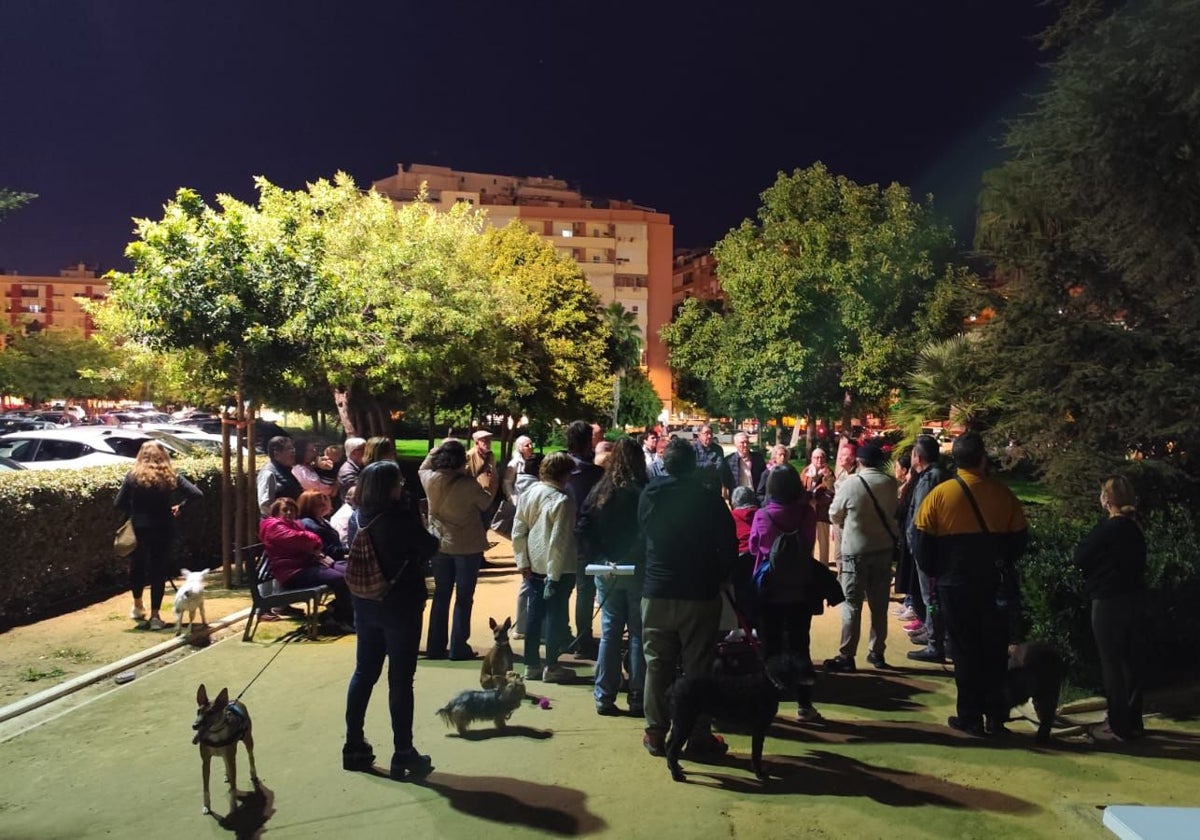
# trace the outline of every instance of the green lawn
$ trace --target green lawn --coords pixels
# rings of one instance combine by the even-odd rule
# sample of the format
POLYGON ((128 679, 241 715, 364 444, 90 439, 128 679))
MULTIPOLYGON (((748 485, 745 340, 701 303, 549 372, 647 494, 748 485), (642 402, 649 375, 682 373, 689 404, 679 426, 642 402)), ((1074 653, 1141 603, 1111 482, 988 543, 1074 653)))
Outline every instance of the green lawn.
POLYGON ((1045 487, 1040 483, 1030 479, 1012 477, 1005 475, 997 476, 1010 487, 1022 503, 1027 504, 1044 505, 1053 503, 1055 499, 1045 487))

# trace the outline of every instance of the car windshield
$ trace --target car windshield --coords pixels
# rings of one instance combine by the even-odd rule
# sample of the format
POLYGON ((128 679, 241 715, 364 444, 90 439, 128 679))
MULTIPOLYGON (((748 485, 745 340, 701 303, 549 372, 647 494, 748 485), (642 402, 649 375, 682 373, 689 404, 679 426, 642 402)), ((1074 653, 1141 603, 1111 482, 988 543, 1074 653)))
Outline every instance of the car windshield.
POLYGON ((17 461, 31 461, 37 448, 37 440, 21 438, 0 439, 0 456, 11 458, 17 461))
MULTIPOLYGON (((206 454, 206 450, 202 447, 170 433, 154 430, 145 430, 143 434, 163 443, 173 450, 173 454, 182 455, 190 457, 206 454)), ((141 441, 137 444, 140 448, 141 441)))

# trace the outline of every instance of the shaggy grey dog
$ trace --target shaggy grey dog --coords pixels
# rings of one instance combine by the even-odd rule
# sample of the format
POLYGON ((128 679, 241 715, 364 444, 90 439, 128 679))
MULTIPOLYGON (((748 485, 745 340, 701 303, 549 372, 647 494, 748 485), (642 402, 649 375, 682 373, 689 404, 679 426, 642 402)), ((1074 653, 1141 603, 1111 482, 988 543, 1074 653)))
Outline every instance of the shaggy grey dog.
POLYGON ((508 719, 526 696, 524 680, 515 672, 509 671, 505 676, 501 687, 484 690, 463 690, 436 712, 447 726, 454 725, 460 735, 465 734, 472 722, 492 720, 497 728, 503 729, 508 719))

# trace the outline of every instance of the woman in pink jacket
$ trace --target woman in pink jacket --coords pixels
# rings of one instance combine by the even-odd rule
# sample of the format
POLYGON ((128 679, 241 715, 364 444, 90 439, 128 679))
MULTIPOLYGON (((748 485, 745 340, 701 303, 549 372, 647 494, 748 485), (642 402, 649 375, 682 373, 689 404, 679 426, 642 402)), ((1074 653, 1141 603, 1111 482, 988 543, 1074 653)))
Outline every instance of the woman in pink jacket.
MULTIPOLYGON (((800 556, 793 559, 803 563, 810 563, 816 535, 816 515, 795 469, 789 465, 773 469, 768 476, 765 505, 755 513, 748 544, 755 561, 755 578, 762 565, 768 562, 776 538, 784 533, 796 532, 800 545, 800 556)), ((795 655, 811 672, 810 638, 812 612, 808 603, 810 593, 794 587, 776 585, 760 594, 758 631, 766 658, 783 654, 795 655)), ((797 720, 802 723, 818 722, 823 719, 811 703, 811 685, 800 685, 797 692, 798 710, 797 720)))
POLYGON ((353 609, 345 579, 345 562, 337 562, 323 554, 321 538, 308 530, 298 521, 298 506, 294 499, 278 498, 271 504, 268 517, 260 523, 259 536, 269 561, 271 573, 283 589, 300 589, 322 585, 329 586, 336 596, 331 608, 337 631, 353 633, 353 609))

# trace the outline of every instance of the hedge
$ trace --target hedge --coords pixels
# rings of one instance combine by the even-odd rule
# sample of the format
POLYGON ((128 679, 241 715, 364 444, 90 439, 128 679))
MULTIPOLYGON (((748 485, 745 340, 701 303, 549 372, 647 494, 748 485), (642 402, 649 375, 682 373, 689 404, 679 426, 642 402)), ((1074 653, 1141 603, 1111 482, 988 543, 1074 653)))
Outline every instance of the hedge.
MULTIPOLYGON (((1192 511, 1181 507, 1172 507, 1153 513, 1144 524, 1148 551, 1146 615, 1140 626, 1139 654, 1151 685, 1173 681, 1182 676, 1195 676, 1200 658, 1200 530, 1200 521, 1192 511)), ((1075 548, 1097 521, 1068 520, 1047 507, 1029 509, 1030 547, 1021 562, 1025 637, 1051 642, 1068 663, 1069 680, 1079 688, 1098 689, 1103 685, 1090 620, 1090 604, 1083 595, 1081 574, 1072 566, 1075 548)))
MULTIPOLYGON (((129 467, 124 464, 79 469, 33 470, 0 473, 0 521, 6 522, 14 539, 9 551, 0 556, 0 574, 6 585, 0 590, 0 629, 63 611, 66 606, 125 584, 128 574, 128 561, 113 556, 112 543, 120 515, 114 506, 115 495, 129 467)), ((177 522, 175 565, 196 568, 219 565, 220 547, 220 458, 203 457, 176 463, 176 468, 201 488, 205 498, 185 506, 177 522)))

